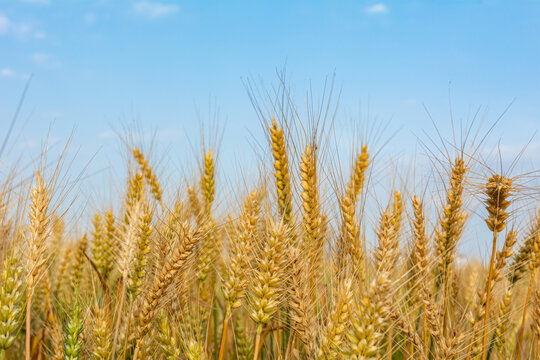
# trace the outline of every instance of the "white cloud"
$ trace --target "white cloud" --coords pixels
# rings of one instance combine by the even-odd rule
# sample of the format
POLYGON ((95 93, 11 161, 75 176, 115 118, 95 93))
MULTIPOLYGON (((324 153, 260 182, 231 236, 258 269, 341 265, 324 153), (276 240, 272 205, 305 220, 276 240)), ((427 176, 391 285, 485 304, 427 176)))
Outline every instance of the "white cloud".
POLYGON ((29 76, 28 74, 16 72, 16 71, 9 67, 5 67, 0 69, 0 77, 7 78, 16 78, 26 80, 30 77, 29 76))
POLYGON ((0 35, 6 34, 10 26, 10 22, 8 18, 4 14, 0 12, 0 35))
POLYGON ((37 39, 41 40, 42 39, 46 38, 46 36, 45 32, 41 31, 36 31, 34 34, 34 38, 37 39))
POLYGON ((88 13, 84 15, 84 22, 89 25, 94 24, 96 20, 96 14, 92 13, 88 13))
POLYGON ((7 67, 5 68, 0 69, 0 76, 3 77, 11 77, 15 75, 15 72, 10 68, 7 67))
POLYGON ((20 38, 21 39, 26 39, 32 32, 32 28, 29 24, 25 23, 21 23, 16 25, 12 26, 12 30, 16 37, 20 38))
POLYGON ((134 4, 133 9, 134 12, 139 15, 154 19, 166 16, 175 13, 179 10, 179 6, 175 4, 168 4, 156 2, 145 1, 141 1, 134 4))
POLYGON ((369 14, 381 14, 388 13, 389 9, 387 6, 382 3, 378 3, 376 4, 375 4, 366 8, 365 7, 365 12, 369 14))
POLYGON ((31 55, 32 59, 32 60, 38 65, 42 67, 49 68, 55 68, 60 66, 60 63, 53 54, 38 52, 31 55))
POLYGON ((46 34, 42 31, 36 31, 32 25, 28 23, 22 22, 14 22, 9 19, 4 13, 0 12, 0 36, 5 35, 10 35, 20 40, 26 40, 30 38, 38 39, 42 39, 46 37, 46 34))

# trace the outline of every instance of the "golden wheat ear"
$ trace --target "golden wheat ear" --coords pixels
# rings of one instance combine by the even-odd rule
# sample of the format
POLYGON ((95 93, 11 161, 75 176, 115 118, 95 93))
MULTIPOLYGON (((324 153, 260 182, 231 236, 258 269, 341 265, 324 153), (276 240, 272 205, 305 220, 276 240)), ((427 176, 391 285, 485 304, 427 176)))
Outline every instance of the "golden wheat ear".
POLYGON ((306 356, 310 358, 316 356, 317 324, 317 320, 315 316, 315 306, 312 293, 313 289, 310 285, 309 262, 301 255, 300 250, 291 246, 288 251, 288 268, 287 276, 289 279, 288 290, 288 305, 290 308, 292 328, 298 339, 302 342, 306 356))
POLYGON ((449 185, 446 194, 446 202, 440 216, 439 223, 435 233, 435 254, 438 261, 436 272, 437 287, 439 288, 447 286, 450 268, 454 261, 456 248, 459 239, 462 233, 466 215, 463 211, 463 195, 467 170, 466 164, 462 158, 458 157, 454 162, 451 171, 449 185))
POLYGON ((225 308, 223 325, 222 338, 219 353, 219 360, 221 360, 227 351, 227 339, 228 327, 233 311, 241 306, 245 295, 249 277, 251 274, 251 264, 253 260, 253 250, 256 244, 257 229, 260 212, 260 196, 256 191, 252 191, 245 200, 240 217, 236 226, 231 226, 228 233, 230 239, 229 248, 229 259, 225 264, 225 276, 223 286, 223 297, 226 303, 225 308))
POLYGON ((356 218, 358 198, 363 190, 365 179, 365 174, 370 163, 369 154, 366 146, 362 146, 361 152, 357 155, 345 192, 340 201, 341 225, 340 235, 337 246, 336 273, 346 276, 345 273, 351 268, 355 269, 354 273, 357 278, 365 280, 365 268, 364 245, 361 240, 360 235, 360 226, 356 218))
POLYGON ((139 166, 141 172, 144 176, 145 180, 150 188, 150 191, 156 200, 163 206, 162 194, 163 195, 160 183, 158 182, 157 177, 151 166, 150 166, 148 161, 137 147, 132 150, 132 154, 139 166))
POLYGON ((96 306, 94 313, 91 335, 93 340, 92 357, 97 360, 105 360, 110 359, 112 351, 112 327, 110 315, 111 315, 104 307, 100 308, 96 306))
POLYGON ((183 239, 175 248, 170 258, 155 279, 152 285, 146 291, 143 295, 143 300, 138 322, 136 328, 136 335, 135 350, 133 359, 137 359, 140 343, 148 332, 155 316, 155 312, 174 279, 179 276, 185 278, 184 270, 193 253, 194 249, 200 238, 200 232, 195 232, 190 229, 188 225, 184 225, 183 235, 183 239))
POLYGON ((16 339, 18 331, 22 325, 23 321, 23 310, 24 306, 23 293, 23 268, 20 255, 15 252, 11 252, 4 260, 2 264, 1 283, 2 288, 0 292, 0 320, 0 359, 5 358, 7 350, 11 347, 16 339))
POLYGON ((391 307, 391 276, 397 256, 397 250, 394 245, 395 239, 393 217, 389 207, 382 214, 377 233, 378 246, 375 250, 375 276, 367 292, 362 294, 351 311, 351 328, 348 335, 349 342, 346 351, 346 355, 352 358, 368 358, 377 356, 380 343, 389 325, 389 318, 391 307))
POLYGON ((166 360, 175 360, 179 358, 180 354, 180 349, 178 344, 178 340, 175 333, 173 333, 171 329, 169 317, 165 310, 162 309, 158 316, 158 334, 157 339, 160 346, 163 355, 166 360))
POLYGON ((27 237, 27 262, 26 266, 27 272, 27 296, 25 353, 26 359, 29 360, 31 356, 31 319, 32 299, 36 288, 46 268, 47 256, 47 241, 51 233, 51 215, 49 212, 49 208, 52 198, 52 190, 48 187, 43 178, 41 172, 37 171, 35 175, 35 186, 31 189, 30 198, 30 205, 28 215, 30 221, 29 226, 29 233, 27 237))
POLYGON ((345 343, 345 337, 347 329, 349 325, 349 317, 353 304, 353 298, 352 283, 351 279, 345 279, 338 285, 336 298, 328 321, 322 333, 319 350, 318 351, 318 357, 325 360, 332 360, 341 358, 343 355, 343 346, 345 343))
POLYGON ((256 261, 256 267, 250 290, 250 316, 257 325, 257 329, 254 352, 254 360, 257 360, 262 347, 261 338, 263 327, 271 321, 281 302, 281 298, 283 293, 282 283, 285 274, 284 270, 285 252, 287 248, 288 236, 288 227, 282 222, 277 222, 270 219, 269 222, 264 246, 256 261))
POLYGON ((270 142, 273 158, 274 172, 278 204, 278 214, 287 225, 291 220, 292 214, 292 196, 289 163, 284 132, 282 127, 278 127, 277 121, 273 118, 269 126, 270 142))
POLYGON ((512 180, 499 175, 494 175, 488 179, 486 186, 486 199, 485 204, 489 215, 486 221, 489 230, 493 232, 492 250, 486 287, 484 317, 482 337, 482 354, 481 359, 485 360, 487 355, 488 324, 489 320, 492 291, 496 281, 500 279, 500 274, 506 263, 506 258, 511 257, 511 249, 516 241, 516 234, 511 230, 505 242, 504 253, 498 257, 499 262, 498 267, 495 267, 495 261, 497 245, 497 236, 506 226, 506 221, 510 215, 506 211, 510 204, 509 198, 512 191, 512 180))
MULTIPOLYGON (((529 302, 530 302, 531 296, 536 279, 537 271, 540 266, 540 232, 536 232, 533 237, 531 243, 531 249, 530 254, 528 258, 528 266, 530 275, 525 302, 522 315, 520 328, 518 334, 518 338, 516 344, 516 359, 520 359, 523 351, 522 349, 522 345, 525 329, 526 320, 529 302)), ((540 223, 540 211, 539 209, 538 216, 535 220, 540 223)))

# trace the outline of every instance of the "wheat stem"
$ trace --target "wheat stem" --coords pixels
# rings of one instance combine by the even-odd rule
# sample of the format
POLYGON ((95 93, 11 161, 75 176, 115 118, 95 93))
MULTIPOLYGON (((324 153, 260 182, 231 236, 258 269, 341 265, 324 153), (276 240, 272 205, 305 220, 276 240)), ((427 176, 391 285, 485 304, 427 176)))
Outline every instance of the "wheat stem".
POLYGON ((487 292, 486 296, 485 313, 483 324, 482 341, 482 360, 486 360, 486 352, 488 329, 489 313, 491 293, 492 286, 490 285, 492 281, 495 256, 496 251, 497 247, 497 232, 493 232, 493 237, 492 252, 491 256, 487 284, 487 292))
POLYGON ((527 292, 526 298, 522 314, 521 324, 518 333, 518 338, 516 346, 517 350, 516 351, 516 360, 520 360, 522 351, 522 343, 524 335, 526 319, 528 307, 530 300, 532 289, 535 277, 535 269, 533 268, 531 272, 527 292))
POLYGON ((225 315, 225 320, 224 318, 223 325, 222 336, 219 351, 219 355, 217 359, 222 360, 224 355, 226 351, 226 347, 227 341, 226 343, 227 337, 227 333, 228 329, 229 321, 231 317, 228 311, 225 315))

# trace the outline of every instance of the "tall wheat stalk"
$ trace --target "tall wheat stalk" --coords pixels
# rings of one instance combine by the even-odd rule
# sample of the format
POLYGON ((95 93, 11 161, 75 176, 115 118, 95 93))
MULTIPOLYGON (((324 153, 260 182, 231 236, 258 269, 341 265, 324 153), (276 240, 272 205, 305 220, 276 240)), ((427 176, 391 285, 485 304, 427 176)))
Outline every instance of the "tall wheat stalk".
POLYGON ((482 334, 482 360, 486 360, 487 350, 487 343, 488 327, 490 303, 491 299, 492 283, 494 276, 494 263, 497 246, 497 234, 506 228, 506 221, 509 216, 506 210, 510 204, 508 197, 510 196, 512 183, 511 179, 505 178, 498 175, 493 175, 488 181, 486 185, 486 196, 487 194, 486 207, 490 216, 486 220, 486 224, 493 234, 492 250, 491 255, 488 275, 486 296, 486 300, 483 331, 482 334))
POLYGON ((48 212, 52 197, 52 191, 46 185, 39 170, 35 175, 35 186, 32 188, 30 196, 29 221, 29 232, 27 244, 28 249, 27 260, 27 291, 26 324, 25 355, 27 360, 31 359, 31 338, 32 300, 35 289, 45 270, 47 247, 47 240, 51 232, 50 214, 48 212))

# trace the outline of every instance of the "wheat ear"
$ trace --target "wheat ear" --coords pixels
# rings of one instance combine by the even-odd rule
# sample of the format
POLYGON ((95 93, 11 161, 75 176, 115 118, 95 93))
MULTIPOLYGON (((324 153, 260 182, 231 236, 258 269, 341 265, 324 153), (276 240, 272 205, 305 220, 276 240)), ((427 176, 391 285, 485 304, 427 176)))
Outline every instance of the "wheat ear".
POLYGON ((375 266, 376 272, 375 277, 366 294, 362 295, 354 308, 351 312, 351 329, 348 334, 349 344, 346 355, 351 359, 364 358, 370 358, 376 356, 379 342, 383 335, 383 328, 387 321, 389 315, 390 307, 389 301, 391 294, 390 288, 391 282, 391 273, 393 269, 397 254, 394 244, 394 228, 392 219, 392 215, 389 208, 382 214, 377 236, 379 245, 375 250, 375 266))
POLYGON ((139 165, 141 171, 149 187, 152 194, 157 201, 162 205, 162 189, 152 168, 149 164, 148 161, 136 146, 132 151, 133 156, 139 165))
POLYGON ((253 359, 257 360, 260 352, 260 340, 263 326, 269 323, 277 309, 280 303, 280 296, 282 292, 281 283, 284 276, 284 271, 283 267, 284 263, 288 237, 287 228, 282 222, 276 222, 269 219, 268 232, 264 246, 257 259, 256 269, 254 275, 253 285, 251 289, 251 306, 250 316, 257 325, 257 329, 253 359))
POLYGON ((510 318, 509 316, 510 314, 512 302, 511 303, 512 293, 512 287, 508 287, 505 292, 500 302, 499 306, 498 315, 494 332, 494 338, 495 344, 499 353, 504 357, 506 352, 504 346, 506 342, 506 334, 508 325, 510 318))
MULTIPOLYGON (((521 325, 517 342, 516 346, 517 348, 517 352, 516 359, 519 360, 521 355, 522 350, 521 346, 524 334, 527 311, 530 299, 533 285, 535 280, 537 270, 540 265, 540 232, 537 232, 534 237, 531 254, 529 262, 530 276, 525 303, 523 309, 521 325)), ((540 215, 537 219, 537 221, 540 221, 540 215)))
POLYGON ((184 225, 182 242, 176 246, 170 258, 156 277, 152 286, 145 292, 138 321, 137 327, 135 349, 133 360, 136 360, 137 356, 139 343, 144 337, 148 331, 151 323, 154 318, 156 310, 165 293, 174 280, 178 276, 183 276, 182 272, 186 266, 200 237, 199 232, 194 232, 188 229, 188 225, 184 225))
POLYGON ((276 184, 276 188, 278 200, 278 211, 280 216, 287 225, 291 221, 292 213, 292 197, 290 175, 286 145, 283 128, 279 127, 273 118, 269 127, 271 147, 274 163, 274 173, 276 184))
POLYGON ((179 357, 180 353, 177 343, 177 338, 172 332, 169 322, 169 318, 166 312, 162 309, 158 316, 158 341, 161 347, 164 356, 166 360, 174 360, 179 357))
POLYGON ((128 275, 127 292, 129 301, 133 303, 140 292, 144 282, 146 274, 148 262, 148 257, 151 250, 150 246, 153 229, 151 224, 153 215, 147 203, 144 203, 141 215, 138 222, 138 230, 136 236, 136 243, 131 270, 128 275))
POLYGON ((238 318, 234 322, 234 330, 236 347, 237 359, 240 360, 252 360, 253 354, 253 344, 251 339, 242 322, 242 319, 238 318))
POLYGON ((92 350, 92 354, 94 359, 99 360, 107 360, 110 358, 112 341, 111 334, 111 325, 109 320, 108 313, 104 308, 97 308, 96 306, 94 325, 92 330, 92 334, 94 339, 94 346, 92 350))
POLYGON ((510 267, 512 270, 509 275, 509 279, 512 285, 514 285, 531 269, 530 265, 531 257, 533 256, 534 248, 537 237, 540 232, 540 209, 539 207, 537 214, 531 222, 524 240, 514 258, 510 267))
POLYGON ((255 240, 260 210, 259 195, 256 191, 252 191, 245 201, 239 223, 238 229, 232 228, 229 235, 231 239, 230 247, 231 251, 229 262, 226 267, 225 280, 223 286, 223 295, 226 302, 221 345, 220 344, 219 360, 221 360, 226 352, 226 342, 228 325, 234 309, 241 306, 245 293, 248 282, 249 269, 253 256, 252 252, 256 242, 255 240))
POLYGON ((455 161, 451 170, 449 187, 446 194, 446 203, 440 216, 439 225, 436 229, 435 236, 435 254, 438 261, 436 274, 436 278, 438 286, 447 286, 449 268, 453 262, 455 257, 455 249, 460 236, 461 236, 466 215, 462 210, 463 201, 464 181, 467 169, 464 160, 458 157, 455 161))
POLYGON ((288 277, 290 281, 288 288, 289 299, 288 304, 291 311, 291 321, 292 327, 299 340, 303 343, 307 357, 312 359, 316 354, 316 330, 317 324, 314 315, 314 305, 311 292, 313 289, 310 285, 309 274, 308 270, 315 270, 307 268, 308 262, 301 255, 299 249, 291 247, 288 252, 288 277))
POLYGON ((201 192, 203 197, 204 203, 204 216, 207 217, 210 215, 215 195, 215 170, 214 159, 212 156, 211 150, 208 150, 204 157, 203 166, 203 173, 201 179, 201 192))
MULTIPOLYGON (((482 360, 486 360, 487 350, 487 337, 489 316, 489 312, 493 279, 497 277, 494 273, 494 262, 496 254, 497 244, 497 234, 503 230, 506 226, 506 221, 509 216, 506 210, 510 204, 508 198, 511 194, 512 188, 512 180, 498 175, 493 175, 488 181, 486 185, 486 208, 489 214, 486 223, 488 227, 493 233, 492 249, 487 284, 486 303, 485 307, 484 322, 482 336, 482 360)), ((513 241, 511 247, 515 242, 515 234, 512 235, 513 241)))
POLYGON ((29 216, 30 221, 29 228, 27 263, 27 296, 26 319, 26 329, 25 352, 26 360, 30 360, 31 344, 31 315, 32 299, 35 288, 45 269, 47 248, 47 240, 51 232, 50 219, 48 212, 52 196, 52 192, 47 187, 39 171, 35 175, 35 187, 31 190, 29 216))
POLYGON ((533 349, 532 354, 533 352, 533 358, 537 358, 539 354, 540 348, 540 289, 537 289, 535 292, 533 303, 534 306, 532 316, 532 321, 531 328, 533 337, 532 341, 533 341, 532 347, 533 349))
POLYGON ((319 272, 321 258, 324 247, 320 247, 321 227, 322 223, 321 208, 319 198, 317 168, 317 154, 313 146, 307 145, 304 152, 301 157, 300 168, 301 191, 302 207, 302 215, 303 245, 306 252, 310 258, 310 267, 313 271, 310 277, 310 287, 313 288, 315 280, 313 276, 319 272))
POLYGON ((80 293, 81 282, 83 274, 83 267, 86 261, 85 258, 85 253, 88 246, 88 241, 85 233, 81 238, 76 245, 74 257, 71 272, 71 278, 70 276, 71 288, 72 294, 77 295, 80 293))
POLYGON ((82 311, 80 305, 76 302, 74 302, 72 309, 70 318, 65 326, 64 333, 65 338, 64 343, 64 360, 79 360, 81 351, 83 346, 82 339, 81 341, 80 336, 83 330, 83 321, 81 317, 81 313, 82 311))
POLYGON ((3 261, 3 267, 0 279, 1 279, 2 288, 0 292, 0 359, 4 359, 6 350, 11 347, 16 338, 18 331, 22 324, 23 316, 23 291, 22 266, 19 255, 13 252, 3 261))
POLYGON ((113 351, 112 360, 114 360, 116 353, 116 348, 122 317, 122 313, 126 295, 128 278, 132 260, 134 255, 138 228, 139 227, 140 213, 142 209, 141 203, 144 196, 144 178, 142 174, 138 173, 129 179, 128 183, 128 187, 125 199, 124 220, 122 228, 122 239, 118 242, 119 254, 118 268, 121 276, 121 287, 119 297, 119 303, 117 306, 117 316, 114 328, 113 342, 112 347, 113 351))
POLYGON ((348 325, 348 319, 351 308, 353 304, 352 280, 346 278, 338 287, 338 292, 336 296, 336 301, 332 309, 328 323, 325 328, 322 336, 318 353, 319 358, 326 360, 332 360, 337 359, 343 354, 342 346, 344 342, 344 338, 348 325))
POLYGON ((344 273, 343 269, 347 266, 347 258, 352 262, 352 266, 356 269, 356 273, 360 278, 364 279, 364 252, 363 245, 360 240, 359 231, 359 225, 356 220, 356 210, 358 198, 363 189, 365 178, 365 174, 370 163, 367 146, 363 145, 361 151, 357 156, 345 192, 340 202, 340 210, 342 219, 341 232, 338 244, 337 267, 337 271, 344 273))
POLYGON ((463 209, 463 197, 467 167, 462 157, 457 157, 454 162, 451 169, 449 183, 446 193, 446 202, 440 215, 438 225, 435 229, 435 258, 438 260, 435 268, 435 276, 437 291, 442 287, 443 309, 441 316, 443 316, 443 332, 446 333, 447 329, 447 321, 450 316, 450 310, 448 305, 449 293, 449 281, 451 278, 451 272, 455 257, 457 244, 462 234, 467 216, 463 209))

